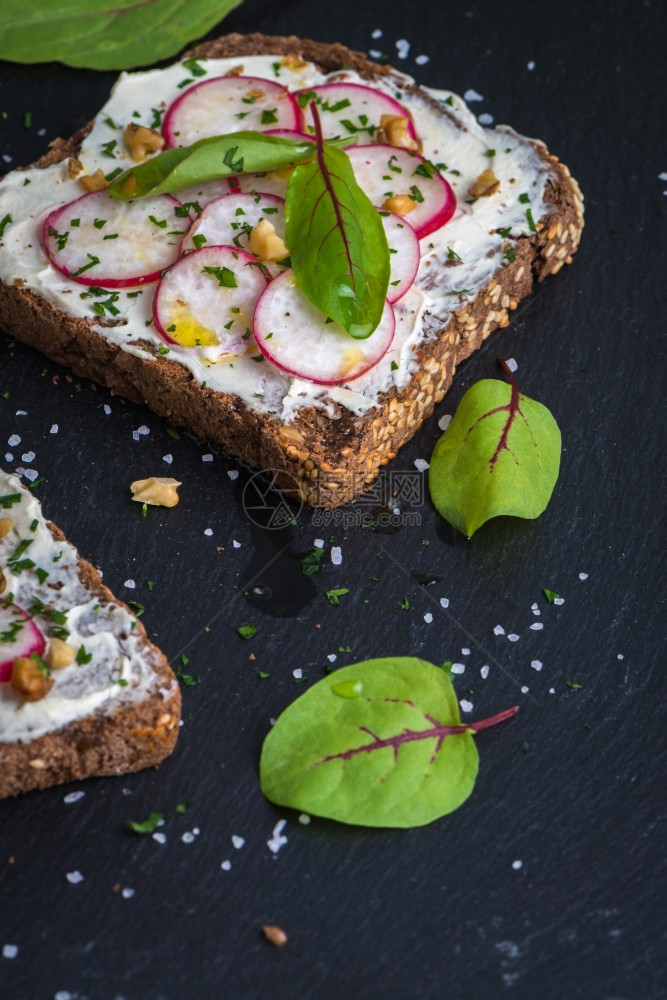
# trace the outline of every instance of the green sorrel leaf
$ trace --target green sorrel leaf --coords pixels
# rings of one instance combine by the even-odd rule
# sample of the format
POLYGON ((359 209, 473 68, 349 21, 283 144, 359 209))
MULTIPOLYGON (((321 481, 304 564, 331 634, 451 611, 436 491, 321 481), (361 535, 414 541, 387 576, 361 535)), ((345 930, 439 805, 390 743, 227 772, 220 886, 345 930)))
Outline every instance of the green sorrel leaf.
POLYGON ((498 515, 511 515, 529 519, 536 518, 545 510, 558 477, 561 448, 561 435, 553 416, 545 406, 521 394, 512 374, 503 363, 510 385, 495 379, 481 380, 467 391, 447 429, 435 446, 429 470, 429 487, 432 500, 439 513, 458 530, 470 537, 486 521, 498 515))
POLYGON ((461 725, 456 696, 447 672, 414 656, 366 660, 339 670, 316 683, 282 713, 265 740, 260 761, 260 784, 263 792, 272 802, 343 822, 372 827, 410 827, 424 825, 458 808, 472 792, 478 769, 478 756, 472 733, 516 714, 516 707, 482 722, 461 725))
POLYGON ((189 3, 178 0, 69 0, 55 4, 50 0, 4 0, 0 6, 0 33, 3 60, 25 63, 58 61, 70 66, 102 70, 117 70, 149 65, 177 54, 186 44, 204 35, 224 18, 242 0, 199 0, 189 3))
POLYGON ((256 173, 286 168, 315 156, 314 142, 293 140, 254 131, 240 131, 234 133, 202 139, 191 145, 167 150, 147 161, 126 171, 113 180, 108 189, 111 195, 125 200, 171 192, 210 181, 246 173, 256 173))
POLYGON ((366 339, 380 323, 388 287, 390 267, 389 248, 380 215, 357 183, 349 160, 345 153, 323 142, 317 109, 313 104, 313 114, 316 125, 317 159, 296 169, 290 178, 285 204, 286 242, 290 250, 291 264, 300 287, 310 302, 354 338, 366 339))

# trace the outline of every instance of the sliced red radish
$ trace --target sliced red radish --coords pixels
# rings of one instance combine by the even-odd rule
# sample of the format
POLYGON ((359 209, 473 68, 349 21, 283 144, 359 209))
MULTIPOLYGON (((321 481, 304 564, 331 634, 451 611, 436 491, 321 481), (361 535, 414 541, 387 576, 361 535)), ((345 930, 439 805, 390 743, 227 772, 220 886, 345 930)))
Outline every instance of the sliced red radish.
POLYGON ((181 258, 164 274, 156 290, 153 311, 155 328, 168 343, 199 350, 210 360, 220 360, 227 356, 244 354, 254 343, 252 339, 252 322, 255 306, 267 283, 263 267, 255 257, 233 246, 213 246, 195 250, 181 258))
POLYGON ((420 260, 420 252, 419 241, 413 228, 405 219, 391 212, 380 211, 390 251, 390 276, 387 297, 388 301, 393 304, 399 300, 413 284, 418 268, 420 260))
POLYGON ((29 657, 34 653, 41 656, 44 651, 46 643, 43 635, 31 617, 18 606, 0 600, 0 682, 8 682, 11 678, 13 667, 13 662, 16 657, 29 657))
POLYGON ((188 89, 171 105, 164 119, 163 132, 169 147, 190 145, 200 139, 242 130, 264 131, 277 128, 294 130, 300 128, 300 114, 296 101, 286 88, 276 82, 248 76, 226 76, 207 80, 188 89))
POLYGON ((420 155, 386 144, 377 144, 372 146, 348 147, 346 151, 351 160, 356 180, 374 205, 381 207, 385 205, 392 210, 391 199, 402 195, 401 200, 409 199, 409 211, 404 214, 420 239, 442 227, 453 215, 456 208, 456 198, 449 184, 430 162, 420 155))
MULTIPOLYGON (((240 249, 247 249, 251 231, 264 219, 273 226, 277 236, 284 240, 285 233, 284 200, 273 195, 259 193, 255 194, 229 194, 211 201, 206 205, 186 235, 181 245, 181 253, 210 245, 232 245, 240 249)), ((260 259, 265 259, 259 252, 260 259)))
POLYGON ((366 340, 354 340, 310 303, 297 284, 293 271, 289 269, 271 282, 258 301, 254 316, 254 335, 261 353, 276 366, 290 374, 320 384, 335 384, 349 381, 360 376, 379 361, 389 348, 394 334, 395 320, 392 307, 386 302, 380 325, 366 340))
POLYGON ((44 247, 52 263, 61 273, 83 284, 115 288, 135 286, 157 280, 161 272, 177 258, 181 241, 192 221, 182 208, 180 203, 168 194, 128 201, 114 199, 103 190, 85 194, 78 199, 54 210, 46 218, 43 228, 44 247))
POLYGON ((374 143, 381 126, 383 115, 406 119, 406 134, 416 144, 417 138, 410 114, 404 107, 390 96, 368 86, 351 83, 332 83, 298 91, 296 99, 302 111, 304 128, 313 127, 312 115, 307 105, 314 100, 317 104, 324 137, 346 136, 355 137, 359 145, 374 143))

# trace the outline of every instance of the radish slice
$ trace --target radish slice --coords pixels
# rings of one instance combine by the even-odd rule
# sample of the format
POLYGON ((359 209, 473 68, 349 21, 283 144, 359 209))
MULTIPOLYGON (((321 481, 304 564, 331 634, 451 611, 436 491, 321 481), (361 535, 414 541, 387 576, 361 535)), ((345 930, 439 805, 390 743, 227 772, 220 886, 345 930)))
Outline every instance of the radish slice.
POLYGON ((393 98, 370 87, 351 83, 333 83, 314 87, 297 92, 296 99, 302 111, 304 128, 313 127, 312 115, 308 105, 312 99, 317 103, 324 137, 329 138, 337 136, 355 136, 359 145, 373 143, 381 126, 381 115, 388 115, 406 118, 408 135, 416 142, 417 138, 409 112, 393 98))
POLYGON ((272 81, 248 76, 226 76, 211 79, 195 85, 187 90, 171 105, 165 117, 163 131, 167 144, 172 147, 189 145, 200 139, 242 130, 264 131, 270 128, 297 129, 301 126, 298 104, 285 87, 272 81))
POLYGON ((405 219, 393 213, 380 211, 390 251, 390 276, 387 297, 388 301, 393 304, 399 300, 413 284, 418 268, 420 260, 420 252, 419 241, 414 230, 405 219))
POLYGON ((264 218, 273 225, 277 235, 284 239, 285 233, 284 200, 275 196, 258 193, 257 195, 247 194, 229 194, 208 203, 203 210, 186 235, 181 245, 181 253, 209 245, 232 245, 240 249, 246 249, 251 231, 264 218))
POLYGON ((310 303, 298 286, 292 270, 288 270, 271 282, 258 301, 254 316, 254 332, 257 345, 262 354, 277 367, 293 375, 320 384, 335 384, 349 381, 363 374, 380 360, 389 348, 394 334, 395 320, 392 307, 386 302, 380 325, 366 340, 353 340, 335 323, 327 323, 325 315, 310 303))
POLYGON ((262 265, 255 257, 233 246, 212 246, 196 250, 183 257, 166 272, 157 287, 153 307, 154 323, 157 330, 168 343, 198 350, 209 361, 219 361, 234 355, 241 355, 254 345, 251 335, 253 313, 257 302, 267 284, 262 265))
POLYGON ((0 682, 8 682, 11 678, 13 667, 13 662, 16 657, 28 657, 35 653, 41 656, 44 651, 46 643, 43 635, 35 623, 26 612, 16 605, 0 601, 0 682))
POLYGON ((351 160, 356 180, 374 205, 380 207, 393 195, 406 195, 411 198, 415 206, 406 217, 420 239, 442 227, 452 216, 456 208, 456 198, 449 184, 428 160, 418 154, 385 144, 377 144, 372 146, 348 147, 346 151, 351 160))
POLYGON ((61 273, 83 284, 115 288, 134 286, 157 280, 161 272, 176 259, 181 241, 192 221, 188 215, 177 215, 182 205, 168 194, 139 199, 135 202, 112 199, 105 190, 85 194, 75 201, 55 209, 46 218, 43 229, 44 248, 52 263, 61 273))

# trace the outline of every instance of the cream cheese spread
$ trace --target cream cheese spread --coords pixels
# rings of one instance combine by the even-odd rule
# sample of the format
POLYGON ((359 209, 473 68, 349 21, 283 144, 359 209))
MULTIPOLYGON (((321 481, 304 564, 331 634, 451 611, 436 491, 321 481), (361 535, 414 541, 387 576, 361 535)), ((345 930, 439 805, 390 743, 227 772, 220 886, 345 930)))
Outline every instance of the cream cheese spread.
MULTIPOLYGON (((97 709, 111 710, 122 700, 138 700, 146 696, 146 689, 157 682, 155 672, 150 662, 150 648, 141 639, 142 629, 137 628, 137 621, 127 608, 90 593, 79 579, 77 550, 68 542, 55 540, 47 525, 38 500, 14 477, 0 470, 0 516, 13 522, 11 529, 0 540, 0 567, 5 582, 0 602, 17 606, 30 615, 48 643, 55 634, 77 649, 79 655, 70 666, 52 671, 53 687, 40 701, 24 701, 14 693, 10 682, 0 683, 0 742, 27 742, 92 713, 97 709), (22 559, 12 559, 18 547, 34 566, 20 569, 22 559)), ((0 631, 0 658, 7 638, 0 631)), ((164 697, 172 692, 166 687, 164 697)))
MULTIPOLYGON (((447 324, 453 312, 483 289, 501 264, 506 241, 526 234, 549 211, 543 195, 550 168, 531 144, 508 128, 486 129, 479 124, 460 97, 447 91, 410 89, 412 78, 395 72, 372 82, 372 86, 400 101, 411 113, 424 156, 438 166, 457 196, 457 211, 445 226, 421 240, 421 260, 414 284, 394 306, 397 329, 390 349, 374 367, 354 380, 332 387, 289 376, 266 360, 259 366, 247 355, 210 363, 206 358, 178 345, 169 345, 169 358, 178 361, 208 388, 238 395, 249 407, 287 421, 302 407, 316 406, 335 416, 339 405, 359 415, 376 405, 379 394, 394 386, 403 388, 419 365, 415 351, 447 324), (470 198, 469 189, 489 166, 501 185, 491 197, 470 198)), ((68 314, 89 319, 98 335, 130 352, 152 361, 153 355, 145 344, 165 350, 164 342, 151 324, 153 285, 137 290, 114 290, 117 313, 112 325, 102 324, 93 311, 94 300, 82 285, 63 276, 50 264, 41 243, 41 227, 49 211, 82 195, 81 183, 68 176, 67 161, 45 168, 11 172, 0 183, 0 220, 6 220, 0 247, 0 280, 9 285, 15 282, 42 295, 68 314)), ((155 127, 165 109, 182 94, 189 68, 178 62, 167 69, 120 75, 108 101, 97 116, 78 157, 87 175, 133 165, 123 145, 123 130, 128 123, 155 127)), ((289 60, 280 64, 273 55, 242 58, 243 74, 273 80, 295 90, 332 82, 370 83, 349 70, 324 75, 311 63, 295 69, 289 60)), ((240 59, 199 60, 207 77, 222 76, 239 65, 240 59)), ((196 187, 183 194, 182 201, 198 196, 196 187)), ((203 195, 214 198, 209 182, 203 195)))

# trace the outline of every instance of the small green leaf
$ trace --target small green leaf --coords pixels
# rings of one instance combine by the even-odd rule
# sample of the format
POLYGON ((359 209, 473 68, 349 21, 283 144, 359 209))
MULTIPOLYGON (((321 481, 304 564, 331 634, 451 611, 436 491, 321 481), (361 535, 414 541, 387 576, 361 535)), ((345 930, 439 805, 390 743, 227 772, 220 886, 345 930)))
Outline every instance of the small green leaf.
POLYGON ((195 3, 172 0, 70 0, 65 4, 54 4, 48 0, 31 0, 30 4, 18 0, 3 0, 0 10, 0 36, 2 40, 2 58, 13 62, 28 63, 58 61, 70 66, 102 70, 120 70, 151 64, 175 55, 188 43, 204 35, 224 18, 227 13, 239 5, 240 0, 199 0, 195 3))
POLYGON ((484 721, 464 725, 460 723, 457 699, 447 672, 414 656, 368 660, 339 670, 316 683, 282 713, 264 741, 260 763, 260 782, 263 793, 274 803, 348 823, 372 827, 410 827, 424 825, 458 808, 472 792, 478 769, 478 756, 472 734, 517 713, 516 707, 484 721))
POLYGON ((543 593, 547 601, 552 605, 558 598, 559 600, 560 595, 546 588, 543 588, 543 593))
POLYGON ((561 447, 560 431, 550 411, 540 403, 522 395, 512 374, 502 362, 512 385, 490 379, 479 381, 466 392, 449 426, 435 446, 429 469, 429 488, 433 502, 439 513, 458 530, 470 537, 489 519, 499 515, 511 515, 529 519, 536 518, 545 510, 558 477, 561 447))
POLYGON ((296 168, 290 177, 285 202, 286 242, 290 249, 292 267, 299 286, 311 303, 354 338, 365 339, 376 329, 382 316, 390 273, 389 249, 381 217, 357 182, 349 159, 344 152, 324 143, 318 114, 314 103, 313 114, 316 125, 317 160, 296 168))
POLYGON ((244 639, 248 639, 252 638, 256 635, 258 631, 258 626, 254 623, 250 623, 248 624, 237 628, 237 632, 240 637, 244 639))
POLYGON ((138 822, 130 820, 126 821, 129 828, 139 834, 149 834, 155 831, 163 817, 162 814, 154 812, 143 822, 138 822))
POLYGON ((333 606, 338 606, 340 603, 340 597, 350 592, 348 588, 339 588, 326 591, 326 596, 329 602, 333 606))

